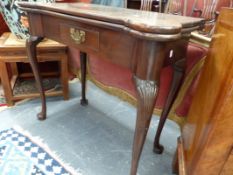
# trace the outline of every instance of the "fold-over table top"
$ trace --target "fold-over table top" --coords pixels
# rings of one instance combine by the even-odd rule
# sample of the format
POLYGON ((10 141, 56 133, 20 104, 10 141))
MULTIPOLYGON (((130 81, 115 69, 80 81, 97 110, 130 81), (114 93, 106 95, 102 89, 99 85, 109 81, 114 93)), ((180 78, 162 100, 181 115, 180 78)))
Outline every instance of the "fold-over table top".
POLYGON ((48 13, 60 14, 91 19, 110 23, 115 24, 121 25, 140 32, 144 32, 154 34, 175 34, 180 33, 181 29, 187 29, 188 31, 199 26, 203 23, 203 19, 197 18, 189 17, 167 14, 137 10, 115 7, 106 6, 93 4, 79 3, 44 3, 22 2, 18 2, 18 4, 22 10, 33 12, 37 12, 45 14, 48 13))

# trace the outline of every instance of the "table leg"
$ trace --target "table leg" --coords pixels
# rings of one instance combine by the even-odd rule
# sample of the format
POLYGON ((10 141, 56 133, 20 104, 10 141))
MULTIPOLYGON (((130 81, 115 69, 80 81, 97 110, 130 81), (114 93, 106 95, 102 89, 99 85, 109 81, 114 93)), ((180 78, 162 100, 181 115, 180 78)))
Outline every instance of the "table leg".
POLYGON ((38 66, 37 56, 36 47, 39 42, 43 40, 43 39, 44 38, 35 36, 31 36, 27 39, 26 43, 27 53, 29 58, 30 64, 32 68, 35 78, 37 87, 39 91, 42 103, 42 108, 41 112, 37 114, 38 119, 41 120, 45 120, 46 118, 46 102, 45 95, 42 84, 42 80, 38 66))
POLYGON ((80 102, 82 106, 84 106, 88 105, 88 100, 86 98, 86 75, 87 59, 87 54, 83 52, 80 52, 80 61, 81 65, 80 63, 81 71, 81 76, 82 92, 82 96, 80 102))
POLYGON ((160 118, 158 128, 155 137, 154 143, 154 147, 153 151, 158 154, 160 154, 162 153, 164 149, 162 145, 159 142, 161 134, 163 128, 168 115, 172 105, 173 104, 178 91, 180 86, 183 75, 184 66, 185 60, 179 60, 174 66, 174 71, 172 83, 168 97, 164 108, 162 114, 160 118))
POLYGON ((134 140, 132 154, 131 173, 129 174, 134 175, 136 175, 139 160, 142 150, 146 137, 149 127, 153 111, 156 95, 157 97, 157 89, 158 91, 157 85, 155 81, 146 80, 142 80, 136 77, 134 77, 134 81, 136 86, 138 99, 137 116, 136 123, 136 127, 134 135, 134 140))
POLYGON ((139 39, 136 43, 135 41, 134 50, 132 53, 132 71, 134 75, 134 81, 136 89, 137 95, 137 114, 133 145, 132 154, 131 171, 130 175, 136 175, 139 160, 144 144, 149 127, 154 107, 159 87, 159 82, 160 72, 163 65, 166 54, 167 46, 164 42, 143 41, 139 39))

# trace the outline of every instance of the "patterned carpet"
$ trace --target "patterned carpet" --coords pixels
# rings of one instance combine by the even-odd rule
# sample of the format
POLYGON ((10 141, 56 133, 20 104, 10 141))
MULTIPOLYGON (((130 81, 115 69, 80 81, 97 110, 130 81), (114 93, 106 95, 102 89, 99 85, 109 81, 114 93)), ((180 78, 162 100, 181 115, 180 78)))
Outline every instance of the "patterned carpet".
POLYGON ((18 127, 13 128, 15 129, 11 129, 5 130, 0 132, 0 174, 3 175, 71 175, 69 174, 76 175, 82 175, 76 172, 72 167, 66 165, 45 145, 37 138, 33 138, 29 133, 24 131, 18 127))
MULTIPOLYGON (((13 90, 13 94, 16 95, 24 94, 35 93, 37 92, 37 90, 35 82, 33 79, 27 79, 21 80, 23 79, 17 79, 16 83, 13 90)), ((43 86, 46 91, 60 90, 61 89, 60 80, 57 78, 47 78, 43 79, 43 86)), ((1 110, 1 109, 5 109, 7 106, 5 101, 4 92, 2 87, 0 83, 0 112, 1 110)))

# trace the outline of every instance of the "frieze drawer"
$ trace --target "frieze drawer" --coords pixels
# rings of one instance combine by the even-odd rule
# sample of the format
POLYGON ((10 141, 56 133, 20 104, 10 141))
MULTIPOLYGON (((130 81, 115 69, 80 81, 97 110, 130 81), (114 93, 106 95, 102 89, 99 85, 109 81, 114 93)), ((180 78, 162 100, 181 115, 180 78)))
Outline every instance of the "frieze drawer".
POLYGON ((63 24, 61 24, 60 27, 60 33, 62 40, 72 44, 73 45, 78 48, 84 48, 89 49, 93 51, 98 51, 99 49, 99 32, 95 30, 93 30, 86 28, 78 26, 69 25, 63 24))

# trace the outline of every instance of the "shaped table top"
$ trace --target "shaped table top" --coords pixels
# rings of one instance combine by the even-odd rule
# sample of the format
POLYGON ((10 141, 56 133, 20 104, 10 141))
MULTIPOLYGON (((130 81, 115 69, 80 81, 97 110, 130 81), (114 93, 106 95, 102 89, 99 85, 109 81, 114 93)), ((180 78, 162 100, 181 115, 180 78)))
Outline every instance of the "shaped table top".
POLYGON ((92 20, 96 20, 109 23, 123 26, 136 31, 141 32, 155 34, 177 34, 184 30, 189 32, 194 30, 204 23, 203 19, 197 18, 174 15, 161 13, 151 12, 139 10, 130 9, 115 7, 106 6, 93 4, 81 3, 49 3, 27 2, 18 2, 18 4, 22 10, 29 12, 36 12, 46 14, 51 14, 51 13, 76 17, 87 18, 92 20))

